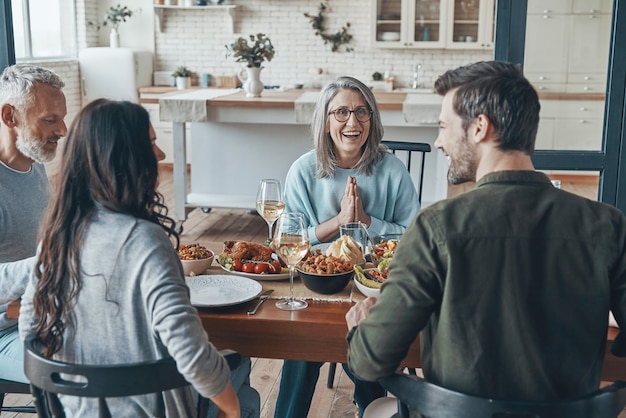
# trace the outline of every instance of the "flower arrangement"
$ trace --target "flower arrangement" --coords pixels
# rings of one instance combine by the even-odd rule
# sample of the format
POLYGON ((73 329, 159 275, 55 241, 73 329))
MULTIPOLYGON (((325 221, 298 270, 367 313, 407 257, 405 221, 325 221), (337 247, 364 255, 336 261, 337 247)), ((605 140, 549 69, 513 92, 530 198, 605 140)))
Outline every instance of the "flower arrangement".
POLYGON ((192 73, 190 69, 189 69, 185 66, 180 66, 172 73, 172 77, 190 77, 192 73))
POLYGON ((226 45, 227 52, 227 56, 231 55, 235 57, 237 62, 246 62, 247 67, 260 67, 263 61, 271 61, 274 56, 275 51, 270 39, 264 33, 259 33, 256 35, 249 35, 250 42, 254 42, 251 47, 248 43, 248 40, 241 36, 230 45, 226 45))
POLYGON ((87 26, 98 28, 109 26, 113 29, 118 29, 120 23, 124 22, 131 17, 132 17, 134 12, 126 6, 121 6, 119 3, 115 6, 111 6, 106 12, 104 16, 104 21, 100 24, 89 21, 87 26))

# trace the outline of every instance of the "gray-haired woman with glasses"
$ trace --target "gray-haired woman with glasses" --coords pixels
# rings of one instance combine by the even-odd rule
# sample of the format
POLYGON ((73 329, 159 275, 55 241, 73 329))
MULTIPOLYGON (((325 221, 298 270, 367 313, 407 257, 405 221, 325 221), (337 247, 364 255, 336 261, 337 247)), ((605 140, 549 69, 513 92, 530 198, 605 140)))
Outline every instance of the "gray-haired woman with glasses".
MULTIPOLYGON (((390 233, 403 233, 419 210, 419 202, 415 187, 404 164, 390 153, 381 142, 384 132, 375 98, 370 89, 357 79, 350 77, 341 77, 322 88, 313 116, 311 126, 315 148, 297 159, 292 165, 286 177, 285 188, 286 212, 303 212, 308 222, 311 245, 331 241, 338 237, 340 225, 353 222, 363 222, 368 228, 371 235, 390 233)), ((275 418, 298 418, 307 416, 322 363, 295 361, 285 361, 275 414, 275 418)), ((356 381, 354 397, 361 414, 364 408, 374 399, 384 395, 383 389, 376 383, 356 381)))

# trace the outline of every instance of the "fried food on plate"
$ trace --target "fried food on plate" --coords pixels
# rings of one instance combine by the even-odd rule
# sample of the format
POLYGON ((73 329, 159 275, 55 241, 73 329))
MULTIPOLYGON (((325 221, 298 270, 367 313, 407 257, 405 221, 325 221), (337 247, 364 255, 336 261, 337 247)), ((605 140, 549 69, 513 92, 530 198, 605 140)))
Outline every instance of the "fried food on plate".
POLYGON ((245 260, 264 261, 268 261, 272 259, 272 249, 266 246, 254 243, 242 241, 224 241, 224 253, 226 254, 234 260, 245 260))

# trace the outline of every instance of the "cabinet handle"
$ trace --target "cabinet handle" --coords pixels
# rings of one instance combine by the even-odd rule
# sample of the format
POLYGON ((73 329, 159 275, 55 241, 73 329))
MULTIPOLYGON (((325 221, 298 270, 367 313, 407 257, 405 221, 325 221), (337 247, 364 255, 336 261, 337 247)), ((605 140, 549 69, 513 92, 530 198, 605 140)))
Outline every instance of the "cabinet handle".
POLYGON ((539 86, 538 89, 540 90, 544 90, 547 88, 543 86, 539 86))
POLYGON ((591 89, 587 86, 584 86, 583 89, 584 91, 588 91, 591 89))
POLYGON ((588 76, 585 76, 584 79, 585 80, 589 80, 592 79, 588 76))
POLYGON ((539 80, 545 80, 548 78, 544 76, 539 76, 539 80))
POLYGON ((545 14, 544 14, 543 17, 544 19, 548 19, 552 16, 545 14))
POLYGON ((580 110, 581 111, 586 111, 589 109, 585 107, 581 107, 580 110))
POLYGON ((545 9, 544 9, 543 13, 546 14, 551 13, 551 10, 545 9))
POLYGON ((588 15, 589 19, 594 19, 597 17, 594 15, 589 15, 589 17, 588 15))
POLYGON ((585 124, 588 122, 586 120, 582 119, 580 120, 580 124, 585 124))

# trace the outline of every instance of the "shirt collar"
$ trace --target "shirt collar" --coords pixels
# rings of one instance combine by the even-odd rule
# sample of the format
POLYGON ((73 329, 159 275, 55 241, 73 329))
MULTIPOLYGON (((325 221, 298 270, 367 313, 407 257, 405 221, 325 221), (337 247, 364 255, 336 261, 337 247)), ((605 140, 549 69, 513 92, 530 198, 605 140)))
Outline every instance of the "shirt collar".
POLYGON ((524 170, 522 171, 507 170, 505 171, 501 171, 489 173, 482 177, 476 184, 476 188, 496 183, 523 184, 533 184, 553 187, 549 178, 544 173, 535 171, 524 170))

